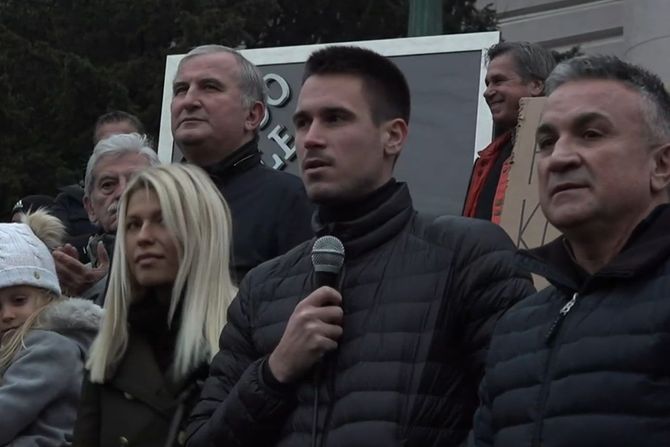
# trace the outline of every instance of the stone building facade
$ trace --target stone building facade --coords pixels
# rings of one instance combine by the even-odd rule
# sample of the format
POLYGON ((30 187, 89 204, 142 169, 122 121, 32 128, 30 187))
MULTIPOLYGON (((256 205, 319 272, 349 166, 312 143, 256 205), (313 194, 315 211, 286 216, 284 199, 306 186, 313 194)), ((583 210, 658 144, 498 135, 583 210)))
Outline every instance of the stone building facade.
POLYGON ((670 85, 670 0, 477 0, 477 7, 484 7, 490 3, 497 12, 502 39, 513 41, 524 40, 539 43, 551 49, 566 50, 578 44, 584 53, 591 54, 599 53, 614 54, 632 62, 645 66, 658 74, 670 85))

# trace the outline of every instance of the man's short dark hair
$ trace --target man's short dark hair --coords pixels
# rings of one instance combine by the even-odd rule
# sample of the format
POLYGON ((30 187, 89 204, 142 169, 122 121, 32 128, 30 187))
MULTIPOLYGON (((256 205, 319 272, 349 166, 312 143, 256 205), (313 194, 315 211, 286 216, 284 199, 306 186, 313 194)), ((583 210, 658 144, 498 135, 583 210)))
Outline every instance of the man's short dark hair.
MULTIPOLYGON (((136 129, 136 133, 143 134, 145 133, 144 126, 138 117, 130 113, 118 110, 114 110, 101 115, 96 121, 94 127, 94 140, 99 128, 104 125, 109 123, 128 122, 136 129)), ((97 144, 97 140, 93 142, 97 144)))
POLYGON ((353 75, 361 78, 370 97, 371 115, 376 124, 396 118, 402 118, 405 122, 409 123, 411 105, 409 87, 401 70, 388 58, 370 50, 358 47, 346 46, 329 46, 312 53, 306 63, 303 82, 312 75, 353 75))
POLYGON ((500 42, 490 47, 487 51, 487 58, 489 62, 502 55, 506 54, 510 54, 516 63, 517 69, 517 74, 521 77, 524 82, 537 81, 544 81, 549 75, 556 65, 556 60, 550 51, 537 44, 526 42, 500 42))
POLYGON ((670 142, 670 97, 661 79, 656 75, 639 66, 625 62, 615 56, 595 55, 576 57, 563 62, 557 66, 546 81, 546 90, 548 95, 565 83, 583 80, 611 80, 620 82, 639 93, 643 101, 642 112, 649 132, 650 144, 670 142))

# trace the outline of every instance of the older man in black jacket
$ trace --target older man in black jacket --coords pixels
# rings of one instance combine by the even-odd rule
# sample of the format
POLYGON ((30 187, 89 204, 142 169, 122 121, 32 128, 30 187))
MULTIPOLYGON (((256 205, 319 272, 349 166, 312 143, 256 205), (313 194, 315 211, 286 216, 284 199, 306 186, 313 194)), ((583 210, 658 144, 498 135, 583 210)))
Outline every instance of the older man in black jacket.
POLYGON ((336 446, 456 446, 465 439, 477 401, 476 392, 492 327, 502 311, 533 290, 528 279, 517 274, 508 261, 514 247, 501 228, 487 222, 456 217, 428 218, 415 213, 407 186, 392 179, 393 166, 405 143, 410 110, 409 89, 402 73, 391 61, 371 51, 352 47, 329 47, 312 54, 308 61, 294 119, 297 146, 307 193, 319 206, 315 220, 318 235, 334 235, 342 241, 347 254, 338 291, 329 287, 314 288, 314 276, 310 259, 311 241, 249 272, 232 307, 199 404, 195 408, 189 428, 189 446, 286 446, 309 445, 336 446))
POLYGON ((498 323, 491 345, 482 392, 482 405, 476 416, 473 444, 483 447, 661 446, 670 443, 670 212, 670 98, 658 76, 612 57, 599 56, 573 59, 558 66, 547 81, 549 96, 537 133, 537 167, 542 208, 549 221, 562 231, 563 237, 547 245, 523 254, 520 261, 530 270, 546 277, 553 285, 512 307, 498 323))
POLYGON ((262 75, 257 68, 237 51, 220 45, 203 45, 192 50, 180 61, 173 85, 173 98, 171 104, 171 120, 174 139, 188 161, 205 169, 221 192, 230 208, 233 224, 232 274, 240 281, 251 268, 284 253, 298 244, 312 237, 311 220, 313 210, 299 177, 264 166, 258 147, 258 131, 265 112, 265 86, 262 75))

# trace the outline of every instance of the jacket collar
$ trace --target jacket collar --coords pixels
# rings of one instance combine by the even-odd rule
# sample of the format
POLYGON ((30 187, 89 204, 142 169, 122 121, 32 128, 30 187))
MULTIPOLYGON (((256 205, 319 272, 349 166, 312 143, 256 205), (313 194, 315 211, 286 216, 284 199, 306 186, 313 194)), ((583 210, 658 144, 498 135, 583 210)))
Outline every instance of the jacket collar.
POLYGON ((354 220, 322 222, 318 212, 314 214, 313 225, 317 237, 325 235, 332 235, 337 237, 342 241, 345 248, 347 259, 354 258, 375 248, 392 238, 401 231, 415 213, 408 187, 405 183, 396 183, 394 192, 384 201, 372 210, 354 220))
POLYGON ((635 229, 620 253, 599 271, 591 276, 577 265, 566 241, 562 236, 548 244, 531 250, 519 251, 518 258, 521 267, 543 276, 556 286, 574 291, 583 291, 596 287, 603 282, 611 280, 625 280, 638 277, 648 272, 670 257, 670 204, 666 204, 656 207, 635 229))
POLYGON ((220 184, 225 183, 231 179, 261 163, 261 154, 258 148, 258 137, 254 137, 251 141, 247 142, 219 163, 205 167, 204 169, 210 176, 216 184, 220 184))
POLYGON ((486 160, 491 159, 497 157, 497 155, 504 147, 512 142, 513 137, 513 133, 511 130, 505 132, 497 137, 485 148, 478 152, 479 159, 486 160))

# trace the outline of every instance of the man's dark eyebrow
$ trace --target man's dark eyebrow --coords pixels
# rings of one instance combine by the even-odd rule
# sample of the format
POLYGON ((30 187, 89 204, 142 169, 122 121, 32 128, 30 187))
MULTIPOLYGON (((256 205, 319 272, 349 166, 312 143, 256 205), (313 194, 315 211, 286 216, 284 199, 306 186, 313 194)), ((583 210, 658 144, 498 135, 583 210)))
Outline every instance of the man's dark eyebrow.
POLYGON ((322 116, 331 117, 336 116, 340 118, 351 119, 356 116, 357 112, 354 110, 345 107, 337 106, 330 107, 325 107, 319 110, 318 114, 322 116))
POLYGON ((536 132, 536 136, 542 134, 547 134, 552 133, 555 131, 555 127, 551 124, 547 123, 542 123, 537 127, 536 132))
POLYGON ((293 123, 295 124, 296 121, 300 119, 304 119, 308 117, 308 114, 304 111, 297 111, 293 114, 292 119, 293 123))
POLYGON ((219 79, 211 77, 207 77, 197 80, 198 84, 211 83, 213 83, 219 85, 225 85, 219 79))
POLYGON ((493 74, 485 76, 485 83, 497 80, 502 80, 506 79, 506 76, 502 73, 496 73, 494 72, 493 74))
POLYGON ((105 173, 101 173, 103 174, 99 174, 96 178, 96 183, 97 183, 103 180, 114 179, 112 180, 117 180, 119 176, 117 174, 105 173))
POLYGON ((177 82, 173 82, 172 89, 173 93, 177 90, 175 89, 188 85, 185 81, 175 81, 177 82))
MULTIPOLYGON (((597 112, 587 112, 577 116, 571 125, 573 127, 577 127, 577 128, 586 126, 596 121, 605 121, 608 123, 610 122, 609 118, 605 115, 601 113, 597 112)), ((555 126, 549 123, 541 123, 536 130, 536 135, 552 133, 555 132, 555 126)))
MULTIPOLYGON (((347 108, 338 106, 333 106, 331 107, 325 107, 320 109, 315 113, 318 115, 324 115, 341 114, 347 116, 354 116, 355 114, 353 111, 347 108)), ((297 121, 295 120, 308 118, 311 115, 305 111, 296 111, 293 116, 293 122, 297 121)))
POLYGON ((604 121, 610 124, 610 119, 605 115, 601 113, 597 112, 588 112, 577 116, 573 123, 573 127, 583 127, 588 125, 595 121, 604 121))

